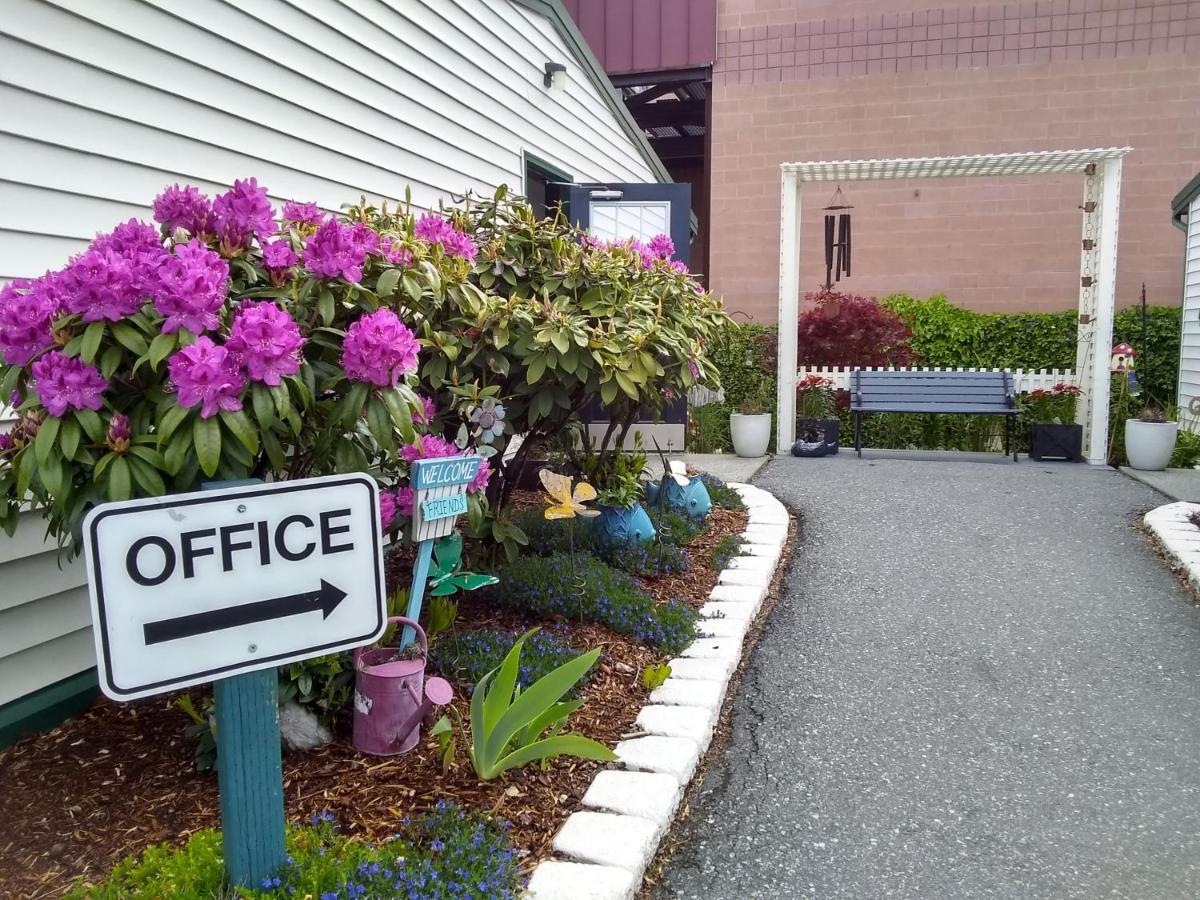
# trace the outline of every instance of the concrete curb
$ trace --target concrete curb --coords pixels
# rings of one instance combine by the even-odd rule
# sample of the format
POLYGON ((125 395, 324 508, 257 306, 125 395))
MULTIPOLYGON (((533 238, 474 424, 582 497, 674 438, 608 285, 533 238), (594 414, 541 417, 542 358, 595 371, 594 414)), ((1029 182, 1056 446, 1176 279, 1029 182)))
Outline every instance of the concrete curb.
POLYGON ((1156 508, 1145 515, 1144 522, 1175 567, 1183 572, 1193 590, 1200 592, 1200 529, 1189 520, 1189 516, 1200 511, 1200 504, 1180 501, 1156 508))
POLYGON ((587 810, 571 814, 553 841, 556 858, 543 860, 532 873, 526 896, 535 900, 628 900, 637 894, 645 870, 675 818, 680 800, 710 742, 726 696, 726 689, 744 651, 743 638, 761 608, 787 538, 790 517, 781 503, 770 493, 752 485, 730 483, 746 504, 750 516, 742 549, 749 556, 735 557, 718 578, 718 585, 701 611, 700 637, 672 662, 672 676, 651 694, 635 723, 645 734, 617 744, 618 767, 598 772, 582 801, 587 810))

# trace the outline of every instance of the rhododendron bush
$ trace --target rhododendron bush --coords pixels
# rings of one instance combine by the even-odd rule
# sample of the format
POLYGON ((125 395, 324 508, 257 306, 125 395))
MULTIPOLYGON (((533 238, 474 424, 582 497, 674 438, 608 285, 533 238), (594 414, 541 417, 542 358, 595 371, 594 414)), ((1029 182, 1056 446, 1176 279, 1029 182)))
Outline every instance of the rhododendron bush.
POLYGON ((7 284, 0 292, 0 351, 3 394, 19 412, 12 433, 0 437, 0 519, 11 534, 21 507, 42 507, 53 534, 69 541, 89 507, 98 502, 195 489, 203 479, 294 478, 345 471, 375 471, 388 491, 402 490, 410 460, 450 451, 425 432, 430 404, 415 391, 419 346, 408 321, 383 303, 417 253, 400 236, 380 234, 363 224, 341 221, 311 204, 289 203, 277 214, 263 188, 250 178, 211 200, 194 187, 169 187, 153 202, 157 226, 131 220, 100 236, 61 270, 7 284))
POLYGON ((600 451, 621 446, 628 428, 639 418, 652 418, 665 404, 697 383, 718 384, 717 373, 706 352, 717 332, 729 322, 720 306, 672 256, 674 248, 665 234, 649 242, 601 243, 584 234, 561 217, 538 218, 530 206, 501 188, 491 200, 468 200, 450 221, 365 209, 356 213, 381 232, 411 234, 433 248, 432 256, 404 274, 395 307, 413 316, 422 347, 420 377, 423 388, 436 396, 439 408, 454 411, 443 421, 444 435, 492 456, 496 476, 488 487, 494 506, 508 494, 530 448, 563 434, 597 397, 607 407, 611 426, 600 451), (505 456, 509 441, 518 434, 527 438, 515 454, 505 456), (453 233, 472 234, 473 247, 458 247, 453 233), (498 403, 505 417, 493 418, 498 403))

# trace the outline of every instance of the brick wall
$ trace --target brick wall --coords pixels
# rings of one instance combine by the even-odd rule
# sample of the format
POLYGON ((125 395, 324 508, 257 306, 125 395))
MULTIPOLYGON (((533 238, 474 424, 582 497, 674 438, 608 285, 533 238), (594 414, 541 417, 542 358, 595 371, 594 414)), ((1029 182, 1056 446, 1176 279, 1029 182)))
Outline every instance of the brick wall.
MULTIPOLYGON (((1144 280, 1151 303, 1172 304, 1179 300, 1183 235, 1169 224, 1169 200, 1200 168, 1200 3, 1078 0, 962 7, 911 0, 794 3, 783 0, 722 0, 719 17, 719 55, 714 77, 711 283, 732 308, 770 322, 777 304, 779 171, 781 161, 1002 152, 1074 147, 1131 146, 1123 184, 1118 294, 1122 306, 1134 302, 1144 280)), ((1076 303, 1082 178, 1064 177, 851 183, 842 186, 854 208, 854 275, 844 286, 861 293, 943 293, 981 311, 1066 309, 1076 303)), ((803 288, 812 289, 823 279, 821 208, 834 186, 808 185, 803 195, 803 288)))

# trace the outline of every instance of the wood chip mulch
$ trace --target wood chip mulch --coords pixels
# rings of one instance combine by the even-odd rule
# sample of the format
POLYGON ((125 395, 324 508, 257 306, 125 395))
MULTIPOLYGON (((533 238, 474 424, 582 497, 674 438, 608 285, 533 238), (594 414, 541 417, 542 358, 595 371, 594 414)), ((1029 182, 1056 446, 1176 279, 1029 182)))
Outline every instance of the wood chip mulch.
MULTIPOLYGON (((100 697, 87 712, 42 735, 27 738, 0 753, 0 896, 28 900, 59 897, 79 878, 101 878, 121 858, 163 840, 178 844, 199 829, 219 826, 216 775, 195 772, 192 739, 186 734, 190 721, 175 705, 175 695, 121 704, 100 697)), ((310 752, 284 754, 284 789, 289 821, 304 821, 317 812, 332 811, 348 833, 375 840, 396 832, 404 816, 432 807, 438 798, 487 809, 511 821, 513 839, 528 868, 549 851, 551 840, 567 816, 580 808, 580 799, 601 764, 567 757, 513 771, 489 783, 476 779, 460 741, 456 765, 444 774, 436 758, 434 741, 426 737, 415 751, 399 757, 367 757, 353 749, 347 722, 331 744, 310 752)), ((663 661, 662 655, 600 626, 565 622, 567 640, 579 648, 603 646, 602 663, 584 691, 585 706, 572 717, 572 728, 611 746, 628 734, 647 694, 640 682, 643 667, 663 661)), ((715 509, 712 527, 693 542, 691 572, 643 580, 653 595, 702 605, 717 578, 710 568, 712 549, 722 535, 744 530, 746 514, 715 509)), ((459 627, 493 626, 522 630, 537 622, 467 596, 460 601, 459 627)), ((470 716, 461 689, 455 703, 461 715, 470 716)))

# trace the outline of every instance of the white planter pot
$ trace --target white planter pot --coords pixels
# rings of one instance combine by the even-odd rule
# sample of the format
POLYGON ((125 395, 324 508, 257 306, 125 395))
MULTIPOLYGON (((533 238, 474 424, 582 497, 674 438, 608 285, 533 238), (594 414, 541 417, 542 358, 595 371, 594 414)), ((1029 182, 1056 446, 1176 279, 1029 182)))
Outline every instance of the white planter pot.
POLYGON ((770 440, 772 416, 768 413, 762 414, 748 414, 732 413, 730 417, 730 431, 735 452, 738 456, 751 458, 765 456, 770 440))
POLYGON ((1131 467, 1139 470, 1156 471, 1165 469, 1168 465, 1174 449, 1178 433, 1178 422, 1159 423, 1128 419, 1125 424, 1125 435, 1126 451, 1131 467))

